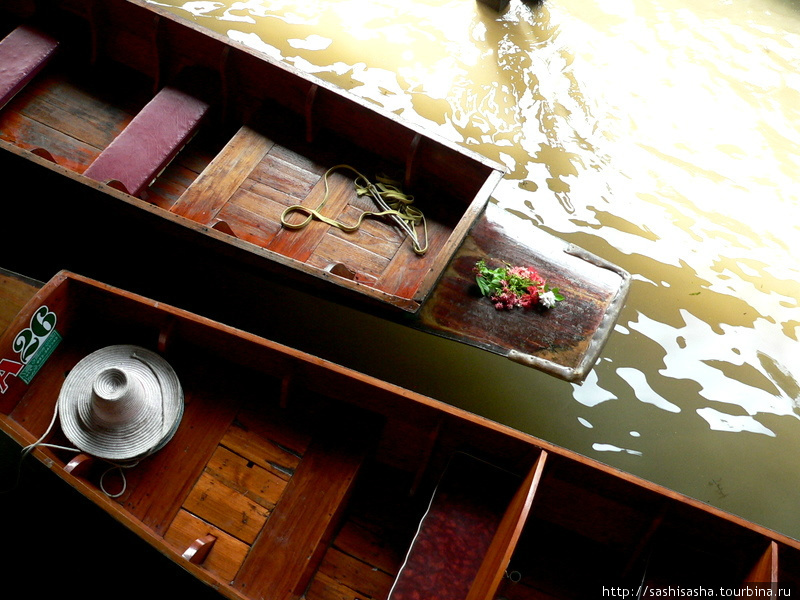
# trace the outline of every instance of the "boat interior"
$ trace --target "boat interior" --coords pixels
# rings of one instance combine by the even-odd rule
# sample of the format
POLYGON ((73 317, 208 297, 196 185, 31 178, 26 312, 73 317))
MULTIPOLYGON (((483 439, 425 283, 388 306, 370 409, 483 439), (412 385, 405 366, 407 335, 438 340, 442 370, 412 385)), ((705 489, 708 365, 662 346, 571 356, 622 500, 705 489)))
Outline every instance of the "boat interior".
MULTIPOLYGON (((4 358, 35 343, 50 348, 27 386, 5 370, 0 416, 2 428, 24 447, 40 439, 49 427, 62 383, 72 367, 93 350, 117 343, 135 344, 160 352, 178 373, 185 396, 185 413, 174 437, 160 450, 124 472, 79 452, 41 446, 34 451, 56 474, 181 566, 228 597, 321 600, 435 598, 483 599, 600 598, 604 586, 716 584, 738 589, 750 582, 771 586, 797 585, 800 565, 797 543, 737 518, 493 422, 264 339, 70 273, 61 273, 40 291, 13 322, 0 342, 4 358)), ((47 444, 69 445, 57 426, 45 438, 47 444)))
POLYGON ((9 0, 0 3, 3 12, 0 60, 20 67, 4 73, 0 88, 0 145, 92 185, 105 186, 111 197, 157 210, 158 214, 204 235, 217 236, 286 268, 358 292, 369 300, 415 313, 485 206, 503 171, 497 164, 407 124, 387 111, 327 84, 136 0, 9 0), (399 221, 394 216, 361 216, 386 209, 407 215, 399 221), (320 220, 314 212, 343 226, 320 220))

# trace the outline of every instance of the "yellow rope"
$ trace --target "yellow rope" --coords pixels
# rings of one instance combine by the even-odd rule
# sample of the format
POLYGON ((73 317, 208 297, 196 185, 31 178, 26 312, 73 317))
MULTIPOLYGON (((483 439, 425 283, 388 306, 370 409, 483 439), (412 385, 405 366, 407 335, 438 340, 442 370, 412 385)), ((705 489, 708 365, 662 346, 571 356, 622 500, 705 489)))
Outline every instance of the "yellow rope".
POLYGON ((425 254, 428 244, 427 224, 423 213, 412 205, 414 197, 401 191, 396 182, 384 176, 376 176, 376 183, 370 182, 365 176, 349 165, 342 164, 330 168, 324 173, 325 195, 316 209, 297 204, 290 206, 284 210, 281 216, 281 225, 289 229, 301 229, 306 227, 314 218, 349 233, 358 230, 366 217, 390 216, 411 238, 414 252, 420 255, 425 254), (349 225, 337 220, 322 215, 321 211, 328 199, 329 193, 328 177, 334 170, 347 169, 356 174, 354 184, 358 196, 369 195, 382 210, 362 212, 355 224, 349 225), (295 211, 307 215, 305 219, 298 223, 289 223, 286 217, 295 211), (424 234, 424 245, 420 243, 416 229, 418 225, 422 227, 424 234))

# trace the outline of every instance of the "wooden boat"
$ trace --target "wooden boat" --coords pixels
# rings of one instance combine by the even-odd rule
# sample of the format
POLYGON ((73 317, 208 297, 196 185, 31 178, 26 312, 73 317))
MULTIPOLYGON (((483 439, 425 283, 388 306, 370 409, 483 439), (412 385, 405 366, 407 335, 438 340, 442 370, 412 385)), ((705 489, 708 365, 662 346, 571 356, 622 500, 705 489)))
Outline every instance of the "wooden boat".
MULTIPOLYGON (((5 208, 4 219, 19 222, 41 221, 58 209, 65 228, 96 221, 98 229, 147 231, 146 239, 159 227, 189 245, 209 247, 236 265, 254 266, 266 275, 376 313, 415 328, 482 348, 570 381, 582 381, 593 366, 612 330, 628 293, 629 273, 531 225, 515 232, 518 221, 491 203, 490 196, 505 172, 502 166, 400 119, 380 107, 140 0, 2 0, 0 60, 12 66, 0 77, 0 159, 38 203, 15 202, 5 208), (499 312, 478 293, 472 269, 480 259, 532 267, 567 297, 556 310, 499 312), (350 226, 384 200, 363 192, 377 189, 381 173, 392 176, 425 217, 425 229, 419 221, 402 221, 416 233, 422 252, 415 252, 412 237, 390 218, 367 218, 353 233, 311 217, 311 210, 350 226), (307 216, 307 227, 295 229, 307 216)), ((30 242, 30 231, 20 226, 1 240, 9 253, 30 242)), ((102 251, 112 254, 113 242, 102 251)))
POLYGON ((486 419, 231 327, 68 272, 62 272, 40 288, 9 273, 2 274, 0 317, 28 298, 0 340, 0 427, 59 477, 203 583, 232 599, 308 600, 437 598, 492 599, 635 597, 639 586, 648 586, 642 597, 664 596, 668 590, 724 589, 738 593, 790 592, 800 579, 800 543, 743 519, 486 419), (127 484, 118 496, 119 479, 101 480, 110 463, 74 448, 52 416, 66 381, 86 357, 110 345, 130 344, 159 353, 177 372, 185 399, 183 415, 172 439, 125 471, 127 484))

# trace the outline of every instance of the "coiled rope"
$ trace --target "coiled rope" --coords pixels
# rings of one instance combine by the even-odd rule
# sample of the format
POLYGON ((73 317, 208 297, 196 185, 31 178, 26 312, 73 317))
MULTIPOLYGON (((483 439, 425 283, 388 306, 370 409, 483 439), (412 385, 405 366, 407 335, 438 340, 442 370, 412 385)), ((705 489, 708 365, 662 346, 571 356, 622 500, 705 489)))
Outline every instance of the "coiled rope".
POLYGON ((281 226, 295 230, 302 229, 315 219, 349 233, 358 230, 365 218, 388 216, 411 238, 414 252, 419 255, 426 254, 428 247, 428 239, 427 224, 423 213, 413 205, 414 197, 403 192, 396 181, 381 175, 377 176, 375 184, 354 168, 344 163, 330 168, 324 174, 325 193, 322 200, 316 208, 312 208, 298 204, 287 207, 281 215, 281 226), (370 196, 381 211, 363 211, 355 224, 349 225, 321 214, 330 194, 328 178, 332 172, 344 169, 352 171, 356 176, 354 183, 357 196, 370 196), (298 223, 291 223, 286 219, 293 211, 307 215, 305 219, 298 223), (422 229, 424 239, 420 241, 417 231, 418 227, 422 229))

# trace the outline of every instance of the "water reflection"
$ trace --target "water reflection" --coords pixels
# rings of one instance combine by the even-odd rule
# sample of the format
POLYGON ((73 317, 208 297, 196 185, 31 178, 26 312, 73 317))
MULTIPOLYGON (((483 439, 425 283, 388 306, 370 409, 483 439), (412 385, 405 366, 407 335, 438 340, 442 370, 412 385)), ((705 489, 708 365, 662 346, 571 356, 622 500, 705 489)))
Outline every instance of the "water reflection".
MULTIPOLYGON (((321 77, 504 164, 510 171, 495 193, 495 201, 525 227, 541 227, 622 266, 635 275, 630 300, 599 363, 582 386, 572 386, 471 349, 392 330, 394 352, 409 345, 408 361, 382 360, 384 350, 370 350, 369 356, 336 355, 336 341, 315 333, 310 349, 533 433, 799 537, 800 517, 795 513, 798 439, 800 296, 798 184, 800 177, 800 19, 795 3, 770 0, 666 2, 576 0, 536 3, 514 0, 503 14, 465 0, 410 0, 402 3, 374 0, 175 2, 170 7, 178 14, 321 77)), ((369 347, 371 337, 363 332, 356 341, 369 347)))

